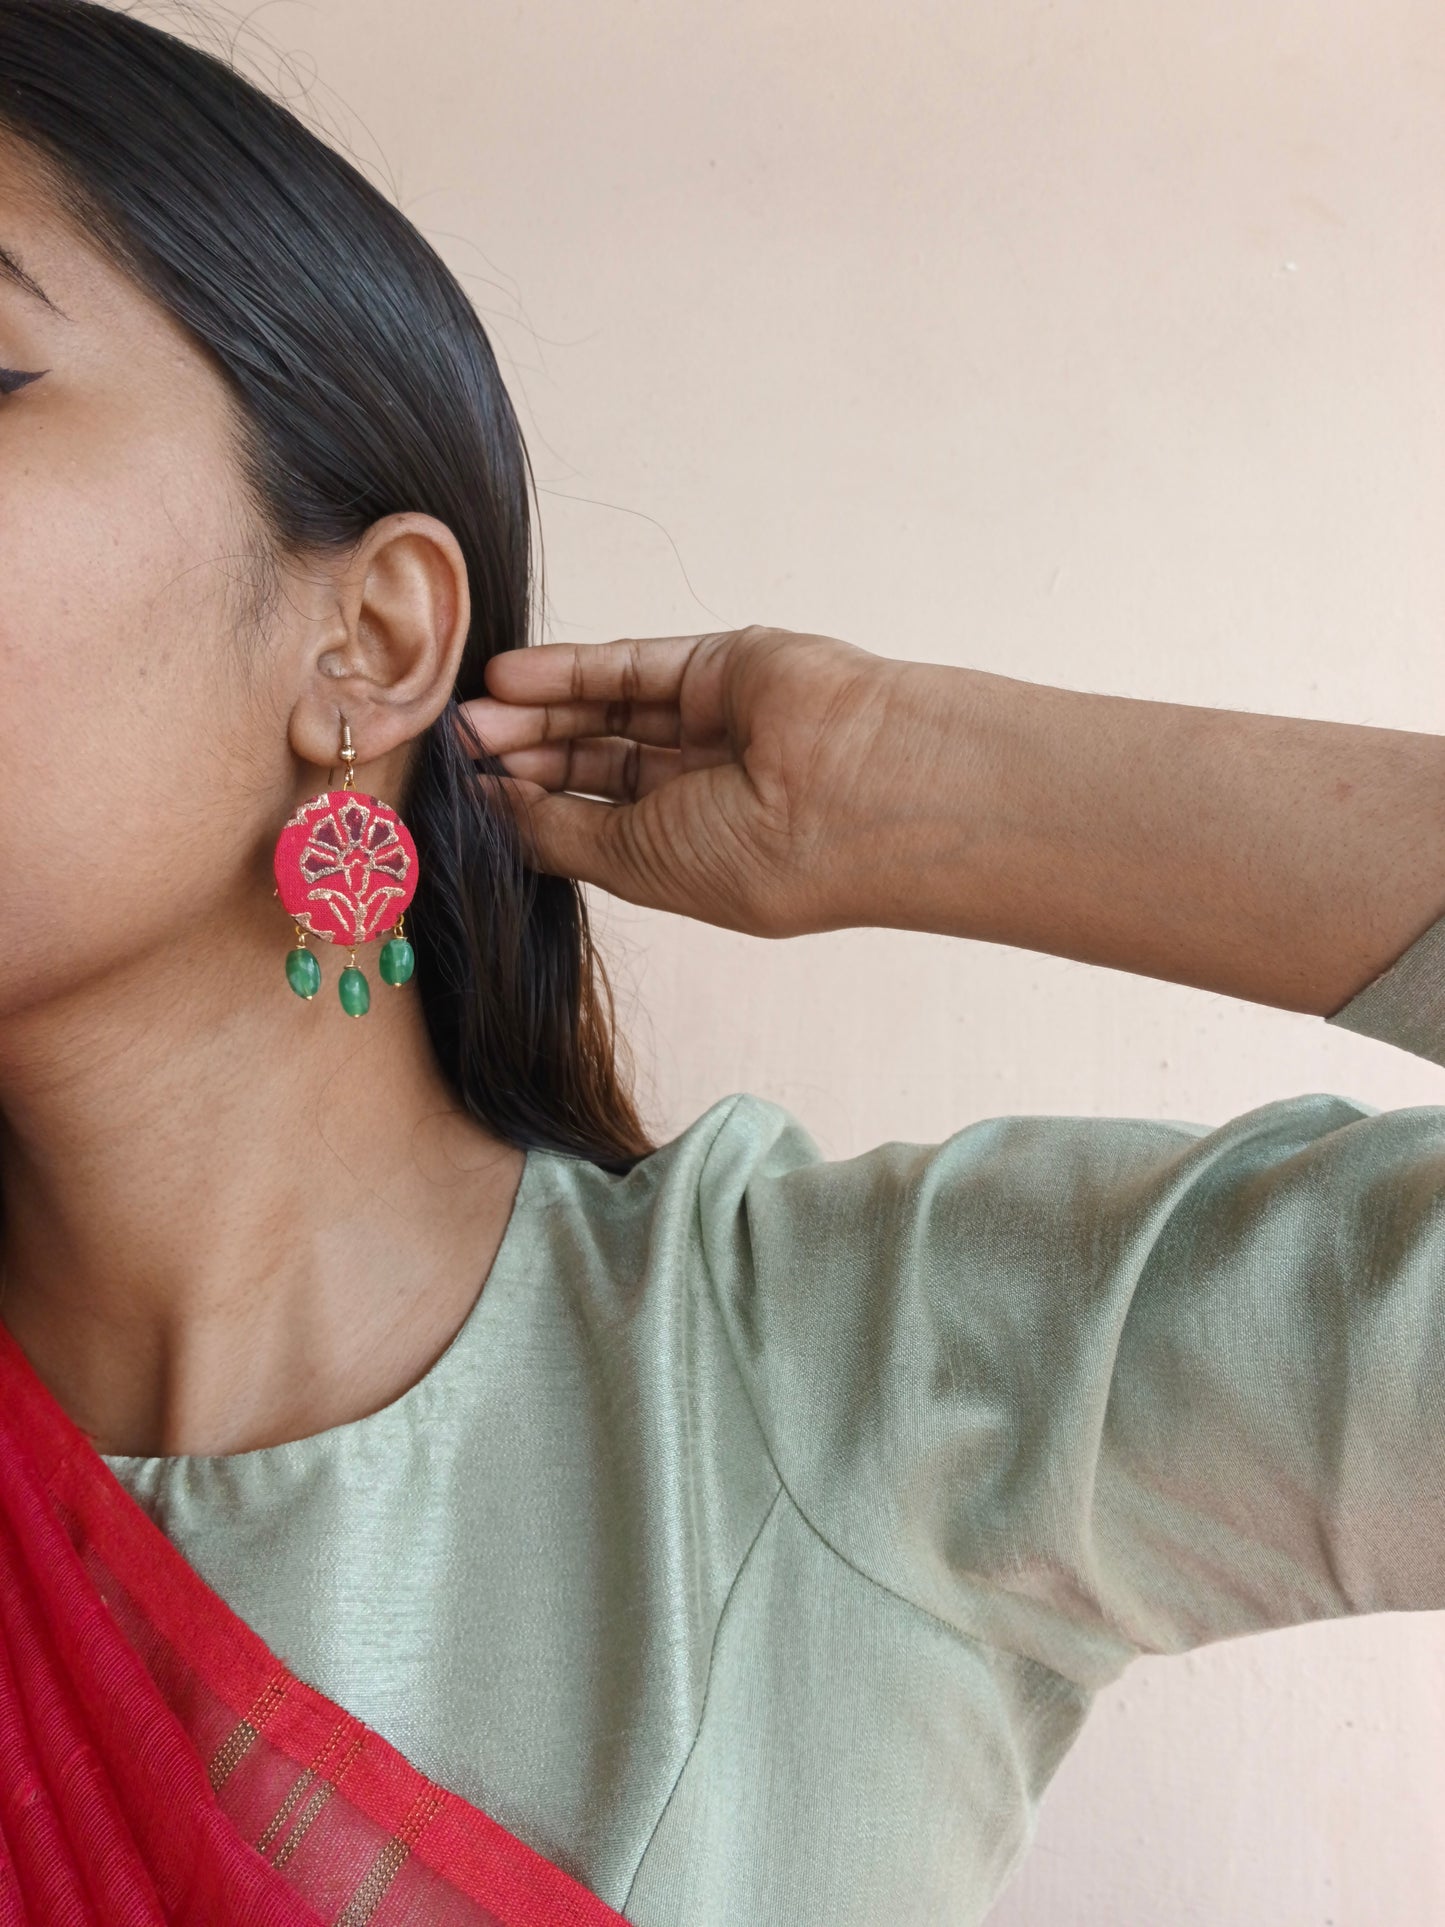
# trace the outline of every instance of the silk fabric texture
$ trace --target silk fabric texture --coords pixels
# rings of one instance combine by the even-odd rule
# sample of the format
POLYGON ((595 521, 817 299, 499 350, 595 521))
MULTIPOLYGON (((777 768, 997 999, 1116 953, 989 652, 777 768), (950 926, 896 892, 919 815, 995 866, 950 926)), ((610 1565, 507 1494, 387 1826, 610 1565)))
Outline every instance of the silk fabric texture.
MULTIPOLYGON (((1068 1117, 987 1118, 934 1145, 892 1143, 832 1162, 782 1107, 742 1093, 722 1100, 623 1179, 551 1153, 530 1153, 505 1238, 471 1316, 431 1372, 383 1411, 292 1444, 221 1457, 110 1458, 103 1463, 281 1663, 639 1927, 868 1927, 980 1921, 1029 1842, 1039 1799, 1099 1689, 1134 1658, 1338 1614, 1445 1606, 1445 1443, 1437 1390, 1445 1360, 1445 1255, 1435 1202, 1445 1167, 1445 1109, 1380 1112, 1342 1095, 1285 1097, 1221 1125, 1068 1117)), ((1333 1021, 1442 1061, 1445 918, 1333 1021)))

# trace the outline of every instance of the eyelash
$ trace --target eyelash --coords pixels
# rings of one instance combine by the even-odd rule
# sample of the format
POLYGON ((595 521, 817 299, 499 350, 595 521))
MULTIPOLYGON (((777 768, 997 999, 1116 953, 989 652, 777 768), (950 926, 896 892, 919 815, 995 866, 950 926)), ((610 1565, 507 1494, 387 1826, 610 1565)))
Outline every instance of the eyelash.
POLYGON ((0 368, 0 395, 8 395, 17 392, 22 388, 40 377, 45 371, 27 372, 0 368))

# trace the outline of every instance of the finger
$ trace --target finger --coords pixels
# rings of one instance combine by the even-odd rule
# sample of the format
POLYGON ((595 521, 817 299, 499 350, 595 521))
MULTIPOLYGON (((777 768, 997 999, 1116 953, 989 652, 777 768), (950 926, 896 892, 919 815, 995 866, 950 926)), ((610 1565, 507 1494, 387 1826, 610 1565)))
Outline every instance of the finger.
POLYGON ((466 718, 486 749, 498 754, 573 737, 619 736, 653 746, 676 747, 680 740, 680 718, 676 705, 619 701, 545 705, 512 703, 484 696, 458 704, 458 715, 466 718))
POLYGON ((501 758, 508 773, 552 792, 570 792, 631 802, 683 774, 682 754, 677 749, 648 747, 616 738, 600 737, 525 748, 507 753, 501 758))
POLYGON ((488 661, 484 674, 488 692, 503 700, 526 703, 585 702, 676 702, 686 668, 699 646, 729 632, 710 635, 627 638, 592 644, 542 644, 502 651, 488 661))
POLYGON ((631 813, 610 803, 549 792, 532 783, 511 778, 478 777, 479 784, 514 815, 528 864, 543 873, 568 876, 604 888, 631 901, 639 901, 622 820, 631 813))

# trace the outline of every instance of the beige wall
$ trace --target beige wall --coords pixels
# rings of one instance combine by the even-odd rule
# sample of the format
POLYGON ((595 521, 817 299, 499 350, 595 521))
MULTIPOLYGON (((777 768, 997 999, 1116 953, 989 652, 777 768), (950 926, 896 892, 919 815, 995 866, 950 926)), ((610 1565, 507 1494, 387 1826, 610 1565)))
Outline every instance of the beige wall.
MULTIPOLYGON (((1131 695, 1445 729, 1445 568, 1445 14, 1411 0, 1010 0, 984 7, 953 0, 570 0, 276 0, 257 13, 264 36, 297 58, 285 83, 383 179, 462 275, 493 329, 543 483, 553 638, 587 640, 764 621, 831 632, 877 650, 1131 695)), ((776 945, 601 905, 647 1079, 652 1122, 667 1135, 720 1094, 747 1087, 791 1106, 835 1155, 891 1137, 930 1140, 996 1112, 1122 1113, 1217 1121, 1288 1092, 1336 1089, 1383 1107, 1445 1101, 1445 1071, 1308 1019, 1023 952, 868 930, 776 945)), ((1445 1919, 1445 1619, 1400 1615, 1237 1642, 1134 1668, 1106 1695, 1052 1790, 1033 1859, 995 1918, 1015 1927, 1428 1927, 1445 1919)))

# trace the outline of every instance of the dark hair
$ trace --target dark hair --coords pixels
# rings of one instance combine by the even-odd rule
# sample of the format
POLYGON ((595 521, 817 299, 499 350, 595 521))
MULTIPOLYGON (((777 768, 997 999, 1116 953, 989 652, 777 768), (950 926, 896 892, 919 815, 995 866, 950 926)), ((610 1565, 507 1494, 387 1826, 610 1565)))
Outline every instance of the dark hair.
POLYGON ((435 515, 452 530, 467 560, 472 621, 452 701, 416 746, 401 807, 419 846, 421 880, 413 909, 417 983, 435 1056, 468 1112, 512 1145, 558 1149, 623 1172, 653 1148, 618 1070, 614 1004, 578 883, 529 870, 509 811, 486 800, 473 772, 505 773, 478 741, 458 741, 456 701, 483 694, 483 666, 496 652, 526 645, 542 561, 532 559, 531 464, 488 337, 464 290, 425 237, 354 165, 224 60, 117 9, 87 0, 0 0, 0 125, 32 151, 67 217, 209 350, 235 399, 241 472, 270 548, 248 570, 250 620, 261 621, 276 589, 275 554, 353 545, 378 517, 409 509, 435 515))

